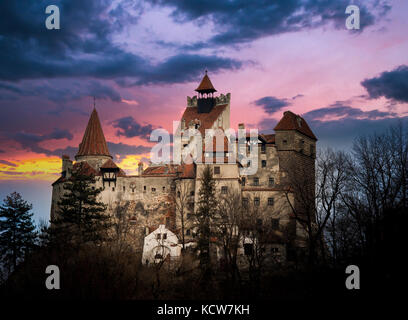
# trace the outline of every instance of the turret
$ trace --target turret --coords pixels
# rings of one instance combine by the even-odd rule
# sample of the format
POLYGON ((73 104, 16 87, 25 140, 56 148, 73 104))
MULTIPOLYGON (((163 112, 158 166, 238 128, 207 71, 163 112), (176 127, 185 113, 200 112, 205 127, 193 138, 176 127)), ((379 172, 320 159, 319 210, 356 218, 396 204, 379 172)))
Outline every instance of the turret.
POLYGON ((143 162, 139 162, 138 165, 138 175, 141 176, 143 172, 143 162))
POLYGON ((112 157, 109 152, 107 145, 97 112, 95 107, 92 112, 85 132, 81 143, 80 143, 78 152, 75 157, 78 162, 85 161, 89 164, 95 169, 98 170, 107 160, 112 159, 112 157))
POLYGON ((208 113, 212 110, 216 103, 215 98, 213 93, 217 91, 212 84, 207 74, 207 71, 205 71, 205 74, 200 84, 197 89, 194 90, 198 92, 197 106, 198 108, 198 113, 208 113))
POLYGON ((72 161, 68 155, 63 155, 62 158, 62 170, 61 174, 63 177, 68 178, 71 176, 71 172, 73 167, 72 161))

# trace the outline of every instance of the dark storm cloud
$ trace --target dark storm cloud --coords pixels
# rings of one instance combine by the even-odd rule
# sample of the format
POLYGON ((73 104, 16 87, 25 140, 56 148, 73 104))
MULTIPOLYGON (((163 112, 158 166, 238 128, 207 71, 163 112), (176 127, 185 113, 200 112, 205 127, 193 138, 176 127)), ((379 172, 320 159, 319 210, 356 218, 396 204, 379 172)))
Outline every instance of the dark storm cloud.
POLYGON ((148 65, 148 68, 141 71, 141 78, 135 83, 145 85, 145 84, 174 83, 178 83, 194 81, 203 74, 203 70, 208 69, 213 73, 217 72, 219 70, 225 69, 232 70, 241 68, 243 66, 243 62, 232 59, 215 56, 209 56, 194 54, 183 54, 183 53, 169 58, 165 61, 153 67, 148 65))
MULTIPOLYGON (((346 7, 350 4, 350 0, 335 0, 331 1, 311 0, 276 0, 272 1, 264 0, 237 0, 233 1, 227 0, 202 0, 198 1, 184 0, 149 0, 154 4, 173 8, 172 17, 178 22, 194 21, 198 23, 213 22, 218 33, 210 39, 210 43, 217 45, 228 45, 249 42, 266 36, 314 28, 330 24, 339 29, 345 29, 346 7)), ((391 7, 387 1, 356 1, 352 2, 360 7, 360 31, 373 24, 387 13, 391 7)), ((195 43, 190 48, 197 49, 203 47, 205 43, 195 43)))
POLYGON ((19 143, 24 149, 29 150, 36 153, 44 153, 48 155, 51 151, 45 149, 39 145, 42 142, 53 139, 65 139, 72 140, 73 136, 69 131, 61 129, 55 128, 51 133, 47 134, 36 134, 23 132, 19 132, 14 134, 9 134, 10 138, 19 143))
POLYGON ((151 124, 143 125, 139 123, 131 116, 127 116, 116 120, 112 122, 113 127, 118 129, 116 133, 117 136, 124 136, 129 138, 134 137, 139 137, 148 140, 153 129, 154 129, 151 124))
POLYGON ((303 114, 303 117, 307 120, 318 120, 322 119, 326 117, 336 117, 352 119, 373 119, 389 117, 396 117, 397 113, 380 111, 378 110, 364 111, 358 108, 351 107, 347 105, 345 105, 343 101, 338 101, 333 104, 327 107, 316 109, 303 114))
POLYGON ((31 82, 18 84, 10 83, 0 82, 0 91, 8 91, 19 96, 42 96, 54 102, 60 103, 65 101, 76 100, 86 96, 90 97, 94 97, 98 99, 109 99, 115 102, 121 102, 121 95, 115 89, 108 85, 95 80, 89 80, 87 81, 75 81, 53 82, 49 81, 41 84, 31 82))
POLYGON ((95 1, 69 0, 61 0, 52 2, 60 7, 61 17, 61 30, 47 30, 44 25, 45 17, 44 11, 49 1, 40 1, 23 0, 19 1, 0 1, 0 12, 8 18, 0 20, 0 79, 11 81, 26 79, 77 77, 90 77, 102 79, 115 79, 127 77, 135 81, 126 82, 132 84, 179 83, 189 81, 206 67, 210 68, 214 71, 237 68, 241 67, 242 63, 233 59, 225 58, 214 55, 196 55, 180 54, 169 58, 157 64, 152 64, 149 60, 126 51, 112 40, 114 34, 122 30, 125 25, 135 23, 143 9, 142 1, 135 5, 133 1, 120 1, 116 7, 112 7, 112 2, 107 0, 95 1))
POLYGON ((286 99, 281 99, 271 96, 267 96, 254 101, 254 105, 262 107, 263 110, 268 114, 272 114, 280 110, 285 107, 289 106, 290 102, 286 99))
POLYGON ((408 66, 402 65, 391 71, 385 71, 381 73, 378 77, 367 79, 361 82, 362 86, 367 90, 369 97, 374 99, 376 98, 383 97, 397 101, 404 102, 408 102, 408 66))
POLYGON ((0 158, 0 164, 2 164, 13 167, 17 167, 17 166, 16 164, 6 160, 1 160, 0 158))
MULTIPOLYGON (((70 146, 53 150, 51 150, 44 148, 39 145, 41 142, 53 139, 65 139, 72 140, 72 134, 66 130, 54 129, 51 133, 42 135, 30 133, 21 132, 11 135, 10 138, 19 143, 22 148, 37 153, 44 154, 48 156, 61 156, 67 154, 73 159, 79 148, 70 146)), ((138 155, 148 153, 151 148, 146 146, 136 146, 119 143, 107 142, 108 148, 112 156, 117 157, 115 156, 138 155)), ((0 163, 11 165, 4 162, 6 160, 0 160, 0 163)))

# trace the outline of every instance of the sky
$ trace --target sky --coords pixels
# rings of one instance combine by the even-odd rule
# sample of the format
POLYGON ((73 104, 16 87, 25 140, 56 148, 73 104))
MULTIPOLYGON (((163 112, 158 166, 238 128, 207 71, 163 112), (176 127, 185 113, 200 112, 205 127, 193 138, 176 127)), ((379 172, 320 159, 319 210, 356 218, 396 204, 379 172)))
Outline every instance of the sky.
POLYGON ((130 174, 136 173, 138 161, 147 161, 152 144, 149 140, 151 130, 158 128, 172 130, 172 121, 179 120, 186 106, 186 96, 192 96, 206 69, 218 93, 231 93, 231 126, 236 129, 239 123, 269 134, 286 110, 290 110, 304 117, 318 138, 318 148, 349 149, 356 136, 385 131, 389 126, 408 122, 408 2, 404 0, 335 0, 139 0, 86 0, 1 0, 0 8, 0 200, 13 191, 20 192, 25 199, 32 203, 36 221, 49 218, 52 182, 57 179, 61 170, 61 154, 75 155, 93 107, 94 96, 109 149, 117 164, 130 174), (352 3, 360 8, 360 30, 347 30, 345 8, 352 3), (47 30, 45 8, 52 4, 60 8, 60 30, 47 30))

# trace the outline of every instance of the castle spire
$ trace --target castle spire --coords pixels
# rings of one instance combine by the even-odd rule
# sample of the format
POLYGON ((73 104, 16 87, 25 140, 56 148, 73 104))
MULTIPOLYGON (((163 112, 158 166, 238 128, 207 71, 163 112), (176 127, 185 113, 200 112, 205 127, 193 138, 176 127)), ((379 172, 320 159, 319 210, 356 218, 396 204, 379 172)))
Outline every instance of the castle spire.
POLYGON ((81 143, 80 143, 78 152, 75 157, 78 160, 79 157, 88 156, 106 156, 112 158, 109 152, 107 145, 97 112, 95 106, 92 112, 84 135, 81 143))
POLYGON ((205 74, 200 84, 195 91, 196 91, 202 94, 207 93, 213 93, 217 91, 214 87, 209 77, 208 76, 207 71, 206 69, 205 74))

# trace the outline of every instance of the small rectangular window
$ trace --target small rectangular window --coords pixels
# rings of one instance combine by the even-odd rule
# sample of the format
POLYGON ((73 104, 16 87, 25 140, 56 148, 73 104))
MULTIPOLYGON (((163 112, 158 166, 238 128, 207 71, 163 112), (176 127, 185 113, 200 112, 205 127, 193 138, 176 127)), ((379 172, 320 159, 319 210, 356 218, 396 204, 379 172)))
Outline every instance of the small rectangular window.
POLYGON ((115 191, 115 189, 116 188, 112 187, 112 191, 115 191))
POLYGON ((271 218, 272 230, 278 230, 279 228, 279 219, 273 218, 272 220, 271 218))
POLYGON ((123 187, 123 192, 127 191, 126 190, 126 187, 124 185, 123 187))
POLYGON ((146 193, 147 188, 145 185, 143 188, 144 193, 145 191, 146 193))
POLYGON ((248 198, 242 198, 242 203, 243 207, 248 207, 248 198))
POLYGON ((156 235, 156 239, 159 240, 161 239, 161 234, 159 233, 157 234, 156 235))
POLYGON ((191 233, 190 229, 187 229, 186 231, 186 235, 188 235, 188 237, 191 233))
POLYGON ((275 183, 274 178, 270 177, 269 180, 269 186, 274 186, 275 183))
POLYGON ((215 166, 214 169, 214 174, 220 174, 220 167, 219 166, 215 166))
POLYGON ((228 187, 226 186, 222 186, 221 189, 221 193, 223 194, 227 194, 228 190, 228 187))
POLYGON ((259 197, 255 197, 254 200, 254 204, 255 206, 259 206, 260 204, 260 198, 259 197))
POLYGON ((259 186, 259 178, 254 178, 254 186, 259 186))
POLYGON ((192 196, 194 196, 195 192, 194 194, 194 191, 191 191, 190 194, 192 196))
POLYGON ((285 138, 283 141, 283 144, 287 144, 287 140, 285 138))
POLYGON ((263 144, 261 146, 261 153, 264 154, 266 153, 266 146, 267 145, 263 144))
POLYGON ((155 193, 156 192, 156 188, 151 187, 153 188, 151 188, 152 193, 155 193))
POLYGON ((242 186, 245 186, 246 182, 246 178, 244 176, 243 178, 242 176, 241 181, 242 186))
POLYGON ((274 198, 270 197, 269 199, 268 197, 268 206, 273 206, 274 204, 274 198))
POLYGON ((164 193, 166 189, 164 185, 162 188, 162 189, 164 193))
POLYGON ((163 236, 163 240, 167 239, 167 233, 164 233, 163 236))
POLYGON ((266 166, 266 160, 262 160, 262 167, 265 168, 266 166))

